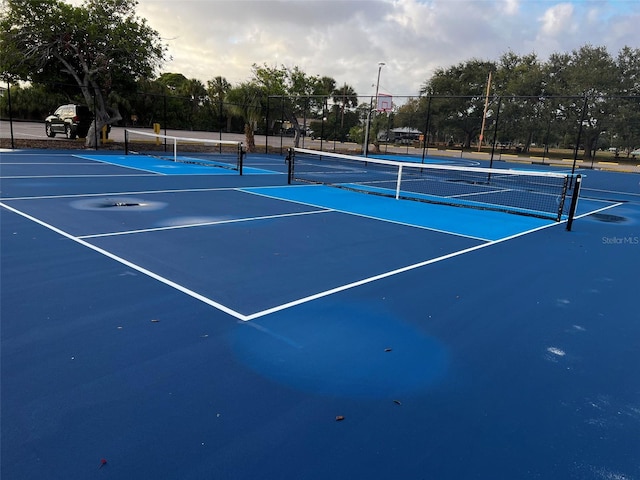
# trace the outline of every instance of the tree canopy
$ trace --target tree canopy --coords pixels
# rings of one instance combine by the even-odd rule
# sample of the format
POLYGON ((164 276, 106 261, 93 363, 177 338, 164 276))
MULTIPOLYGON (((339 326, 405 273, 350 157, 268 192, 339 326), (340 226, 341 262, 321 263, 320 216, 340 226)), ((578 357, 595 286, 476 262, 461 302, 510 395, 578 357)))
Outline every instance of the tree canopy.
MULTIPOLYGON (((489 73, 493 74, 489 92, 490 98, 486 118, 493 125, 500 119, 498 135, 506 142, 516 140, 526 151, 534 140, 534 132, 538 132, 538 140, 547 144, 551 141, 585 149, 585 159, 591 159, 603 136, 608 142, 627 149, 640 139, 640 49, 623 48, 615 58, 603 47, 586 45, 569 53, 555 53, 544 63, 533 54, 520 56, 508 51, 495 63, 473 59, 446 69, 439 69, 421 87, 422 100, 417 104, 409 103, 398 112, 408 118, 410 112, 421 111, 420 119, 425 117, 429 101, 430 124, 432 131, 445 132, 452 138, 461 136, 463 146, 468 147, 480 135, 489 73), (546 136, 539 133, 546 130, 546 136)), ((420 128, 424 125, 411 125, 420 128)))
MULTIPOLYGON (((97 127, 119 120, 120 116, 117 104, 109 103, 108 96, 113 92, 121 92, 133 89, 136 80, 152 77, 165 58, 167 48, 162 44, 159 34, 148 25, 145 19, 136 16, 137 1, 133 0, 85 0, 81 6, 73 6, 59 0, 6 0, 0 20, 0 70, 6 80, 22 80, 45 85, 54 83, 75 85, 86 103, 93 106, 96 113, 97 127)), ((94 135, 89 135, 87 139, 88 145, 92 142, 94 135)))

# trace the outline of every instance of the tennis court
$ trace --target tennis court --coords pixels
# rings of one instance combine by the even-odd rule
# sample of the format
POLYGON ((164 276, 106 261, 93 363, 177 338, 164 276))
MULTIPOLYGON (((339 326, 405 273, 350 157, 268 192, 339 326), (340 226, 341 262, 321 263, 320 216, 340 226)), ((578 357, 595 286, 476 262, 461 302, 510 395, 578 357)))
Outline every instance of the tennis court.
MULTIPOLYGON (((640 327, 637 294, 640 265, 640 179, 639 175, 586 170, 571 232, 563 206, 558 218, 438 202, 397 199, 379 195, 380 184, 368 187, 374 193, 290 180, 290 167, 282 156, 247 154, 240 168, 219 168, 208 159, 185 163, 118 153, 34 150, 1 152, 2 330, 2 477, 21 479, 117 478, 122 479, 299 479, 585 479, 640 478, 640 327)), ((536 170, 557 173, 561 170, 540 166, 536 170)))

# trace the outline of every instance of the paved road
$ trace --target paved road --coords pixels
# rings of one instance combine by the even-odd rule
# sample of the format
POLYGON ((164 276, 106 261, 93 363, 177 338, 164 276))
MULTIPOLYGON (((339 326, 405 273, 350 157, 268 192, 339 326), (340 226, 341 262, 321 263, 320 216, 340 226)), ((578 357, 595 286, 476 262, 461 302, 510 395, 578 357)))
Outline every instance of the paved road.
MULTIPOLYGON (((11 127, 15 139, 23 139, 46 140, 54 142, 60 142, 60 148, 64 148, 63 143, 71 141, 60 135, 53 138, 46 137, 44 123, 38 122, 13 122, 12 128, 9 122, 2 120, 0 124, 0 138, 11 138, 11 127)), ((196 131, 189 131, 168 129, 167 131, 161 130, 161 134, 193 138, 202 138, 218 140, 245 141, 245 134, 196 131)), ((322 150, 333 150, 334 141, 323 141, 304 138, 301 142, 300 147, 320 149, 322 144, 322 150)), ((269 136, 268 145, 276 148, 281 147, 285 148, 293 146, 293 137, 269 136)), ((113 127, 108 137, 115 142, 124 142, 124 127, 113 127)), ((337 142, 336 148, 357 151, 359 148, 358 144, 337 142)), ((266 145, 265 135, 256 136, 255 142, 258 147, 266 145)), ((150 128, 143 131, 151 132, 150 128)), ((76 142, 83 140, 72 140, 76 142)))
MULTIPOLYGON (((13 122, 13 134, 15 139, 35 139, 40 140, 63 141, 67 140, 61 134, 54 138, 47 137, 45 133, 44 123, 38 122, 13 122)), ((169 135, 197 138, 201 138, 220 139, 220 134, 216 132, 188 131, 187 132, 180 130, 162 130, 161 133, 169 135)), ((124 142, 124 127, 113 127, 108 137, 116 142, 124 142)), ((0 138, 10 138, 11 134, 11 127, 10 122, 4 120, 0 122, 0 138)), ((227 140, 244 141, 244 134, 222 133, 222 139, 227 140)), ((280 145, 280 137, 270 137, 269 145, 280 145)), ((292 145, 292 139, 286 137, 282 139, 292 145)), ((264 137, 261 137, 261 142, 264 146, 264 137)), ((151 132, 150 128, 144 131, 151 132)))

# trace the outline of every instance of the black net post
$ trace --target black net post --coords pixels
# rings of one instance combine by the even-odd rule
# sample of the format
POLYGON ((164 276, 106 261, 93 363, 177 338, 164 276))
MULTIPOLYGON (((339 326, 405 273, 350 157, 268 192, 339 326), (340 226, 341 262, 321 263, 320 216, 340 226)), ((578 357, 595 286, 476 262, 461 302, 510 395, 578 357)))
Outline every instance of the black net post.
POLYGON ((243 167, 245 152, 245 151, 241 142, 238 146, 238 167, 239 175, 242 176, 243 174, 243 167))
POLYGON ((567 224, 567 228, 566 226, 567 231, 571 231, 574 218, 577 206, 581 184, 582 177, 579 173, 575 179, 574 187, 568 217, 567 224))
POLYGON ((288 172, 287 183, 290 184, 292 183, 293 175, 294 152, 292 148, 289 148, 285 160, 287 162, 288 166, 288 172))
POLYGON ((125 155, 128 155, 129 153, 128 140, 128 130, 125 129, 124 132, 124 141, 125 151, 125 155))

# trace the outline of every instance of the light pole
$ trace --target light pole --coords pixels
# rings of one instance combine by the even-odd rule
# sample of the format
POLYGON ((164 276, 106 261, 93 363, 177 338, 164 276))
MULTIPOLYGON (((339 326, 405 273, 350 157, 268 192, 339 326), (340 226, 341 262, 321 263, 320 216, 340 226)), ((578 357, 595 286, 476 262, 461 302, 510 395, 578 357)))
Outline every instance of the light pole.
MULTIPOLYGON (((364 157, 368 156, 368 149, 370 129, 371 118, 373 107, 370 105, 369 111, 366 124, 364 144, 364 157)), ((375 97, 375 108, 377 109, 378 104, 378 100, 379 86, 381 70, 385 63, 380 61, 378 64, 378 70, 376 86, 375 97)))

